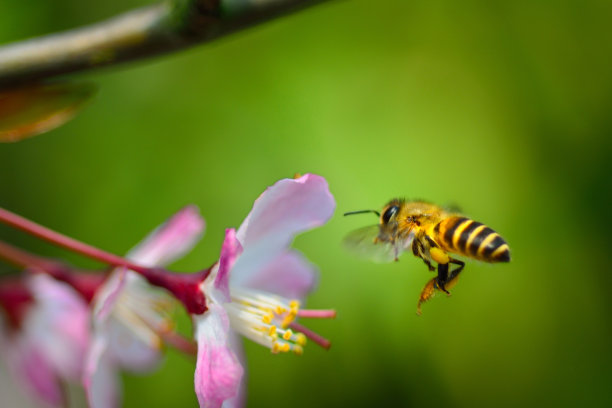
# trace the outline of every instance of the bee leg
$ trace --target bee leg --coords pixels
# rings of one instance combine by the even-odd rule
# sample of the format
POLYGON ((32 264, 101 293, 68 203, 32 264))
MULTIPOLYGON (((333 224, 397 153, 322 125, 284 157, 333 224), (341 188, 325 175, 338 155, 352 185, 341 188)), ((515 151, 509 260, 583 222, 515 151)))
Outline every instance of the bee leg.
POLYGON ((457 283, 459 276, 459 275, 462 271, 465 265, 466 264, 462 261, 456 259, 450 258, 449 262, 453 264, 458 265, 458 267, 450 272, 447 280, 444 286, 450 289, 457 283))
POLYGON ((438 276, 430 280, 423 289, 420 296, 417 307, 417 314, 421 315, 421 304, 431 299, 435 294, 436 290, 440 290, 450 295, 447 289, 450 289, 457 283, 459 275, 462 271, 465 265, 466 264, 462 261, 455 259, 449 257, 448 263, 438 263, 438 276), (457 268, 449 272, 449 264, 459 265, 457 268))
POLYGON ((438 276, 432 279, 426 284, 421 293, 419 299, 417 306, 417 314, 420 315, 421 313, 421 305, 425 302, 432 298, 435 294, 436 290, 440 290, 448 294, 450 294, 445 288, 446 283, 448 280, 449 263, 445 263, 443 264, 438 264, 438 276))
MULTIPOLYGON (((448 294, 450 294, 446 289, 447 284, 449 281, 449 263, 451 258, 441 249, 438 247, 431 247, 429 252, 433 261, 437 262, 438 266, 438 276, 430 280, 423 289, 420 296, 417 307, 417 314, 421 315, 421 304, 431 299, 435 294, 436 290, 440 290, 448 294)), ((429 263, 430 270, 434 271, 436 269, 429 263)))
POLYGON ((437 269, 433 266, 432 265, 430 261, 426 259, 423 259, 424 263, 425 263, 429 270, 430 271, 432 272, 436 270, 437 269))
POLYGON ((435 279, 435 284, 434 288, 440 290, 444 292, 448 295, 451 293, 446 289, 446 285, 449 280, 449 263, 445 263, 443 264, 438 264, 438 275, 435 279))
POLYGON ((426 284, 421 293, 419 299, 417 306, 417 315, 421 315, 421 305, 425 302, 432 298, 435 294, 436 286, 436 279, 438 278, 433 278, 426 284))

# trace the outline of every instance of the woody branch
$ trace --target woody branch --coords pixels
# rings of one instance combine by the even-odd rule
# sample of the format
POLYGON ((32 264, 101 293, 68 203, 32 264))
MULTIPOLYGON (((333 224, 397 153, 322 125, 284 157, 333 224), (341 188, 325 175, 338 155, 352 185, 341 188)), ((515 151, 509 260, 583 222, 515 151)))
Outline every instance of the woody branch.
POLYGON ((178 50, 200 43, 204 43, 276 17, 324 1, 320 0, 168 0, 158 4, 131 11, 102 22, 88 26, 10 44, 0 47, 0 89, 20 83, 48 78, 64 74, 141 59, 178 50))

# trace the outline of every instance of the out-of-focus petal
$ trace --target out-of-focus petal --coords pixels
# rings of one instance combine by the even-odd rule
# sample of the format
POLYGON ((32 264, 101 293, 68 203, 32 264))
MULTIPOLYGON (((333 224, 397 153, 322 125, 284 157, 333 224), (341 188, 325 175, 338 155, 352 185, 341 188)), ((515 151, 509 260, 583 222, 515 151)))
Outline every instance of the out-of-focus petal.
POLYGON ((257 259, 256 254, 249 255, 249 262, 237 262, 231 276, 231 287, 246 287, 277 294, 290 299, 302 299, 315 288, 318 276, 317 268, 303 257, 298 251, 290 250, 267 262, 261 262, 257 259), (250 268, 249 272, 243 272, 238 268, 250 268))
MULTIPOLYGON (((171 297, 163 291, 148 284, 145 279, 133 272, 118 267, 112 273, 100 290, 94 301, 94 330, 105 338, 104 346, 109 348, 106 358, 112 355, 113 365, 135 372, 142 372, 154 369, 161 359, 161 340, 155 330, 162 330, 167 326, 168 308, 172 307, 171 297)), ((204 227, 204 221, 195 206, 189 206, 182 209, 154 231, 140 244, 128 253, 128 258, 139 264, 151 267, 164 265, 176 259, 192 248, 202 234, 204 227)))
POLYGON ((86 359, 83 380, 83 382, 90 408, 116 408, 119 404, 119 391, 118 374, 112 357, 107 355, 107 350, 106 339, 102 336, 97 336, 93 341, 91 345, 86 359))
POLYGON ((335 208, 335 201, 329 190, 327 182, 322 176, 307 174, 297 179, 283 179, 266 189, 255 202, 253 207, 247 218, 238 230, 237 237, 245 249, 249 246, 265 240, 270 236, 282 236, 284 242, 288 245, 296 234, 323 224, 331 217, 335 208))
POLYGON ((24 392, 20 392, 19 386, 17 385, 4 365, 0 365, 0 394, 2 397, 2 404, 4 407, 27 408, 40 408, 40 404, 35 404, 35 399, 33 399, 31 395, 24 392))
POLYGON ((194 324, 196 328, 196 338, 198 345, 198 351, 195 375, 195 389, 201 408, 217 408, 222 406, 223 402, 237 396, 243 373, 243 369, 236 356, 231 346, 229 336, 229 322, 225 311, 222 306, 215 304, 210 304, 207 312, 202 315, 194 316, 194 324))
POLYGON ((8 364, 9 369, 18 383, 23 386, 25 391, 32 394, 37 399, 53 407, 61 407, 64 403, 64 397, 59 379, 50 364, 44 357, 44 353, 25 337, 21 336, 13 340, 13 344, 4 346, 8 346, 5 350, 5 354, 8 364))
POLYGON ((228 302, 232 299, 230 298, 229 285, 230 271, 234 264, 238 256, 241 251, 241 247, 235 236, 235 229, 227 229, 224 241, 222 247, 218 267, 214 281, 214 287, 220 298, 216 301, 223 302, 228 302))
MULTIPOLYGON (((238 230, 237 237, 245 250, 237 261, 232 274, 254 273, 281 254, 286 251, 296 234, 314 228, 323 224, 331 217, 335 208, 335 201, 329 190, 328 185, 325 179, 316 175, 308 174, 297 179, 283 179, 267 189, 255 202, 253 208, 245 221, 238 230), (257 268, 250 268, 245 265, 255 265, 257 268)), ((243 280, 247 277, 238 276, 243 280)))
POLYGON ((203 233, 205 226, 204 220, 200 215, 197 206, 186 206, 150 234, 139 245, 134 248, 127 254, 127 258, 141 265, 149 267, 160 266, 164 266, 181 257, 195 245, 203 233))
MULTIPOLYGON (((168 308, 172 306, 171 299, 165 292, 148 284, 145 279, 133 272, 117 269, 103 286, 101 295, 96 298, 96 305, 100 313, 94 315, 94 331, 106 339, 105 344, 109 349, 116 365, 134 372, 144 372, 154 369, 161 359, 161 338, 153 331, 151 326, 163 325, 164 315, 148 308, 162 307, 163 303, 167 301, 168 308), (145 321, 145 316, 151 320, 145 321)), ((163 310, 164 314, 169 311, 163 310)))
MULTIPOLYGON (((144 266, 152 267, 165 265, 179 258, 191 249, 199 239, 204 231, 205 223, 196 206, 187 206, 178 212, 148 235, 143 241, 128 253, 127 258, 144 266)), ((124 268, 116 268, 99 291, 94 302, 94 313, 98 319, 104 319, 111 312, 116 299, 124 288, 127 273, 124 268)))
POLYGON ((28 278, 28 285, 36 301, 35 305, 28 314, 24 324, 24 330, 41 351, 52 366, 62 377, 77 381, 82 376, 82 366, 89 343, 90 312, 88 306, 82 298, 73 288, 46 275, 33 275, 28 278))
POLYGON ((163 357, 161 351, 162 346, 161 339, 155 335, 145 332, 138 336, 138 330, 147 330, 147 328, 136 324, 132 327, 128 327, 113 320, 108 322, 105 333, 107 339, 109 350, 112 350, 113 357, 118 366, 127 369, 131 372, 147 372, 155 369, 163 357))
POLYGON ((124 268, 116 268, 109 276, 98 290, 93 301, 93 314, 95 319, 100 321, 105 320, 112 311, 117 298, 121 293, 125 285, 126 281, 127 270, 124 268))

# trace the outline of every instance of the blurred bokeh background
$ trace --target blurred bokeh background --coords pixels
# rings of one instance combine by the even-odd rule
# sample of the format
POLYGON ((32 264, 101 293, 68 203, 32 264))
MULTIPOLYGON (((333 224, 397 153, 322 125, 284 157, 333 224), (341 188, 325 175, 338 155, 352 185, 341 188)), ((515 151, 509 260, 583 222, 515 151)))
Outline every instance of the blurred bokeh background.
MULTIPOLYGON (((298 237, 294 245, 320 267, 320 285, 307 304, 312 308, 337 308, 338 319, 308 324, 334 341, 330 352, 309 344, 303 356, 274 355, 255 344, 247 344, 249 406, 333 407, 338 406, 609 406, 612 402, 610 266, 612 191, 612 3, 606 1, 429 2, 400 0, 330 2, 209 44, 165 57, 79 75, 100 85, 98 95, 76 119, 56 131, 16 144, 0 145, 0 205, 72 236, 121 254, 179 207, 196 203, 207 220, 207 234, 193 252, 172 268, 186 272, 209 266, 218 256, 225 227, 238 226, 265 187, 296 172, 325 175, 337 202, 337 212, 328 225, 298 237), (376 222, 374 216, 341 217, 344 211, 378 208, 395 195, 459 205, 465 213, 499 231, 511 245, 512 263, 492 265, 469 262, 451 298, 440 296, 424 306, 422 317, 415 314, 417 297, 430 275, 421 261, 407 254, 394 264, 376 264, 357 259, 342 249, 340 240, 352 229, 376 222)), ((147 1, 28 0, 3 2, 0 18, 0 42, 4 43, 97 21, 147 1)), ((126 407, 196 406, 193 384, 194 361, 170 350, 162 369, 150 376, 124 376, 126 407)), ((66 258, 81 266, 94 264, 2 227, 0 237, 44 254, 66 258)), ((190 330, 183 316, 181 327, 190 330)))

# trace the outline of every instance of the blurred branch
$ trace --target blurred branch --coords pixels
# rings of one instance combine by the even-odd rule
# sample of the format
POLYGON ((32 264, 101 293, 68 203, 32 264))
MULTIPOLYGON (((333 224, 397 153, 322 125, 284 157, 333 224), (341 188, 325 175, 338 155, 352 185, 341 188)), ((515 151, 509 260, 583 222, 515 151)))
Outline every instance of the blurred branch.
POLYGON ((18 42, 0 47, 0 88, 6 88, 15 84, 47 78, 63 74, 140 59, 185 48, 196 44, 203 43, 307 6, 319 3, 325 0, 168 0, 162 3, 132 11, 99 23, 64 32, 18 42))

